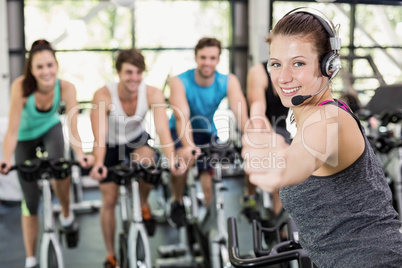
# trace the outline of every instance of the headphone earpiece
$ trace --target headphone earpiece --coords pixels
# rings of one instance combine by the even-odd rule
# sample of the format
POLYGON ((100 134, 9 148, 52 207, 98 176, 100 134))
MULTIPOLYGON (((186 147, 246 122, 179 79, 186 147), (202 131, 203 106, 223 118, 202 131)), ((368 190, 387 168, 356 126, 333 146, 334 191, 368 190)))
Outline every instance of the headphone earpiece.
POLYGON ((327 77, 332 77, 336 70, 341 70, 341 61, 339 53, 341 46, 341 40, 338 36, 335 25, 320 11, 314 8, 308 7, 300 7, 292 10, 284 16, 288 15, 292 13, 303 12, 307 13, 311 15, 317 19, 329 35, 330 37, 330 42, 332 51, 325 55, 321 62, 321 74, 327 77), (313 10, 317 13, 320 13, 323 17, 316 14, 310 12, 305 10, 313 10))
POLYGON ((333 74, 337 69, 341 69, 341 62, 340 57, 338 53, 332 51, 332 52, 326 54, 323 59, 321 63, 321 74, 327 77, 331 77, 333 74))

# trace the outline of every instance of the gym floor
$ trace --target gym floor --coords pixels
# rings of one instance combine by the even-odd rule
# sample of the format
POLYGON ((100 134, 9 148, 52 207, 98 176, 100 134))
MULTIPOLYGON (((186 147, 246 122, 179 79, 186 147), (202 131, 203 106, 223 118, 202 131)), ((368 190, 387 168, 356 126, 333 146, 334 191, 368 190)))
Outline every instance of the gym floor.
MULTIPOLYGON (((98 211, 83 210, 76 210, 76 216, 80 225, 80 241, 78 247, 74 249, 67 249, 63 243, 62 250, 64 255, 65 267, 73 267, 98 268, 103 267, 103 262, 106 254, 99 221, 99 215, 98 211)), ((15 204, 0 204, 0 267, 23 268, 25 259, 20 219, 21 212, 19 203, 15 204)), ((252 253, 252 228, 250 223, 240 214, 241 208, 240 202, 243 192, 244 181, 243 176, 224 177, 224 185, 229 190, 224 192, 225 206, 226 217, 236 217, 237 221, 240 245, 240 255, 246 255, 252 253)), ((165 222, 160 222, 157 227, 156 233, 150 240, 153 264, 159 258, 157 248, 161 245, 174 244, 178 244, 179 240, 179 234, 178 230, 171 227, 165 222)), ((161 210, 160 199, 161 201, 162 191, 160 186, 152 191, 150 197, 151 209, 154 214, 161 210)), ((85 188, 83 200, 87 202, 96 201, 100 201, 100 194, 97 187, 85 188)), ((37 246, 37 254, 39 251, 37 246)))

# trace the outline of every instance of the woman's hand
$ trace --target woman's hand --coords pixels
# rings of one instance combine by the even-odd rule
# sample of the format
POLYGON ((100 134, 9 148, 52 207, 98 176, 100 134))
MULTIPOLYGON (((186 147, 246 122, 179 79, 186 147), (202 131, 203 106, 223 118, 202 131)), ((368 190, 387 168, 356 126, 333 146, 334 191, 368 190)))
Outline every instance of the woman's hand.
POLYGON ((11 162, 7 161, 2 161, 0 167, 0 173, 6 175, 7 175, 12 165, 11 166, 11 162))
MULTIPOLYGON (((281 177, 282 173, 286 167, 286 163, 283 154, 284 150, 289 146, 281 135, 275 133, 265 116, 252 116, 252 112, 250 118, 251 119, 242 138, 242 156, 244 160, 244 167, 245 171, 249 176, 250 182, 258 186, 265 191, 272 192, 278 189, 281 184, 281 177)), ((253 107, 255 112, 258 107, 253 107)))

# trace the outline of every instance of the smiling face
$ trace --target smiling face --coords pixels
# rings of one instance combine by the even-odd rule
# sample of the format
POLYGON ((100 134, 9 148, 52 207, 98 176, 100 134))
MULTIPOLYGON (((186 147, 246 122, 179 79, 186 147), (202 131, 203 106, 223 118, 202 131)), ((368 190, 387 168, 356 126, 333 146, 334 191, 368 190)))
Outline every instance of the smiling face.
POLYGON ((212 77, 215 73, 216 67, 218 65, 219 61, 220 51, 218 47, 214 46, 208 46, 198 50, 195 56, 195 60, 197 64, 197 71, 200 76, 205 79, 212 77))
POLYGON ((141 83, 142 79, 143 70, 132 64, 125 62, 121 65, 121 69, 118 73, 121 85, 123 86, 124 91, 128 92, 129 93, 135 93, 138 91, 138 87, 141 83))
POLYGON ((318 59, 318 55, 314 48, 314 44, 308 41, 308 39, 292 35, 277 35, 272 41, 270 47, 270 70, 272 82, 281 99, 284 106, 288 107, 292 107, 291 98, 297 95, 308 95, 316 93, 324 85, 327 80, 321 75, 318 59))
POLYGON ((58 69, 58 65, 56 59, 53 54, 50 50, 42 50, 36 52, 32 57, 31 68, 31 72, 36 80, 39 91, 40 90, 54 89, 53 88, 56 82, 58 69))

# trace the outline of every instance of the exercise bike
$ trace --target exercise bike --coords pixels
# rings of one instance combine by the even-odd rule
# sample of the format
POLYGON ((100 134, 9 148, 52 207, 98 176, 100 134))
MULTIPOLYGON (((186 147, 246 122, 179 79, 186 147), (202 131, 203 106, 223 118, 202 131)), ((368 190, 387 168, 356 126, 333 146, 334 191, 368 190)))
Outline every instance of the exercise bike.
POLYGON ((358 115, 361 121, 366 124, 367 137, 381 165, 392 192, 393 200, 393 205, 399 215, 399 219, 402 220, 402 149, 402 142, 401 138, 402 134, 402 108, 393 112, 385 111, 379 115, 373 115, 369 110, 362 110, 358 115))
POLYGON ((400 221, 402 216, 401 217, 402 209, 402 142, 401 138, 402 132, 401 126, 402 114, 402 109, 393 113, 387 112, 382 113, 380 117, 380 123, 377 128, 372 130, 368 138, 375 153, 381 165, 391 189, 393 197, 393 206, 398 212, 400 221), (394 129, 389 126, 394 125, 396 129, 394 129), (397 127, 395 126, 399 126, 399 130, 397 127))
MULTIPOLYGON (((89 213, 98 212, 102 205, 102 200, 84 200, 84 190, 83 173, 83 169, 79 166, 74 165, 71 169, 70 206, 70 209, 76 213, 89 213)), ((70 161, 76 161, 75 155, 71 148, 69 150, 66 157, 70 161)), ((53 209, 54 213, 56 214, 60 213, 61 209, 60 204, 54 204, 53 209)), ((93 184, 93 186, 97 186, 97 184, 93 184)))
MULTIPOLYGON (((40 268, 64 268, 64 261, 61 249, 59 233, 56 230, 53 211, 52 194, 50 182, 51 178, 59 179, 63 179, 71 175, 71 166, 78 166, 79 162, 67 161, 62 158, 57 160, 44 157, 42 158, 35 158, 31 160, 28 160, 21 164, 12 166, 9 170, 18 170, 24 174, 24 178, 28 181, 33 181, 40 180, 42 187, 43 211, 43 232, 40 244, 40 268)), ((79 237, 78 232, 67 237, 67 246, 71 248, 77 245, 79 237)))
MULTIPOLYGON (((163 168, 152 166, 146 166, 133 162, 128 164, 123 163, 119 165, 109 168, 108 172, 111 176, 113 180, 119 187, 119 195, 120 213, 122 224, 122 231, 119 235, 119 257, 121 268, 152 268, 151 255, 149 240, 142 217, 140 200, 139 195, 139 180, 142 179, 146 182, 155 186, 159 184, 163 168)), ((97 171, 102 174, 102 168, 97 171)))
MULTIPOLYGON (((157 268, 190 268, 199 266, 200 260, 193 256, 193 252, 190 248, 187 232, 187 226, 181 226, 178 228, 179 232, 179 244, 173 244, 158 246, 158 252, 161 258, 156 259, 155 263, 157 268)), ((192 223, 199 214, 197 192, 197 186, 195 182, 198 175, 198 168, 195 162, 187 173, 186 190, 183 197, 183 201, 186 213, 186 223, 192 223)), ((167 201, 170 197, 169 187, 168 183, 162 181, 164 199, 159 203, 163 203, 164 209, 164 217, 168 223, 168 203, 167 201)), ((196 151, 195 150, 191 152, 195 157, 196 151)))
POLYGON ((262 227, 260 223, 253 219, 253 242, 255 257, 249 258, 243 258, 239 256, 239 245, 237 233, 237 227, 236 218, 230 217, 227 221, 229 233, 229 251, 230 261, 234 267, 268 267, 269 265, 282 264, 286 264, 291 261, 296 260, 299 268, 316 268, 298 242, 298 231, 292 219, 290 218, 286 221, 281 223, 274 227, 270 228, 262 227), (276 235, 279 242, 271 248, 264 248, 262 238, 266 232, 270 232, 276 235), (282 240, 280 235, 281 231, 284 227, 287 227, 287 239, 282 240))
POLYGON ((203 160, 205 164, 210 163, 213 168, 214 174, 212 181, 213 183, 213 197, 210 205, 203 219, 199 219, 199 213, 196 184, 195 179, 198 174, 196 162, 190 170, 187 180, 187 197, 185 203, 187 223, 180 232, 181 234, 182 244, 185 244, 185 250, 184 257, 157 260, 157 267, 206 267, 210 268, 231 267, 227 245, 228 236, 227 231, 223 192, 226 190, 222 181, 222 169, 223 165, 232 163, 239 158, 240 152, 224 143, 215 147, 201 148, 202 156, 197 158, 203 160))

